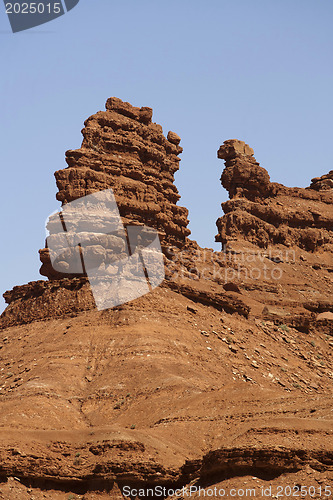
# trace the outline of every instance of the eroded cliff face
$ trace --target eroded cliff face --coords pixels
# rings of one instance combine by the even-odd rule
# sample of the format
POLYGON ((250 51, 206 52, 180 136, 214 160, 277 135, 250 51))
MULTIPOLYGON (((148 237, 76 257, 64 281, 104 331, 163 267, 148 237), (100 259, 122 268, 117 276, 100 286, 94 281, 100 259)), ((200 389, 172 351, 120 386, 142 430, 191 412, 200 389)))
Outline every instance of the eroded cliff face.
POLYGON ((248 487, 257 488, 257 497, 270 480, 274 488, 299 484, 318 488, 332 482, 333 309, 332 214, 332 174, 313 180, 309 189, 288 188, 270 181, 269 173, 256 162, 251 148, 242 141, 226 141, 218 153, 226 162, 221 184, 229 191, 230 199, 222 205, 225 213, 217 222, 223 252, 200 248, 197 243, 188 239, 187 210, 176 205, 179 196, 172 179, 179 162, 179 137, 170 132, 166 140, 159 125, 151 123, 151 108, 137 108, 111 97, 106 110, 87 119, 81 149, 67 152, 68 168, 56 172, 59 200, 64 204, 112 186, 124 225, 150 225, 158 230, 164 251, 165 279, 161 286, 139 299, 97 312, 88 279, 84 274, 72 277, 53 270, 46 249, 41 251, 42 273, 50 279, 18 286, 4 294, 8 306, 0 319, 0 357, 4 367, 0 373, 0 452, 3 459, 0 469, 0 498, 68 498, 68 493, 84 494, 84 498, 121 498, 124 485, 143 488, 163 485, 170 488, 194 485, 227 489, 248 487))
MULTIPOLYGON (((171 130, 165 138, 161 125, 152 122, 152 109, 147 107, 138 108, 113 96, 106 101, 106 111, 101 111, 88 118, 82 131, 83 139, 81 149, 66 151, 67 168, 57 171, 55 175, 58 189, 57 198, 64 205, 87 195, 110 188, 113 190, 119 211, 124 225, 140 225, 144 224, 157 230, 163 247, 174 245, 179 248, 183 247, 190 232, 188 228, 187 209, 177 205, 180 196, 174 182, 174 174, 178 170, 182 149, 179 145, 181 138, 171 130)), ((50 262, 48 250, 45 248, 39 251, 42 263, 41 274, 51 279, 58 279, 67 276, 54 270, 50 262)))
POLYGON ((222 243, 224 253, 230 261, 229 270, 234 270, 229 275, 242 292, 255 301, 250 305, 252 314, 274 322, 294 327, 306 333, 313 327, 329 333, 333 330, 332 314, 333 274, 333 189, 331 185, 332 173, 313 179, 310 188, 289 188, 277 183, 270 182, 269 174, 255 159, 253 150, 241 140, 226 140, 218 151, 218 157, 226 161, 221 178, 222 185, 229 193, 230 199, 222 204, 224 215, 217 220, 218 233, 215 240, 222 243))
POLYGON ((222 204, 225 215, 217 220, 218 234, 215 240, 224 243, 237 239, 243 239, 263 248, 273 245, 281 244, 287 247, 295 246, 304 250, 314 252, 319 250, 333 254, 333 189, 332 172, 322 177, 313 179, 310 188, 289 188, 277 183, 272 183, 267 171, 255 160, 253 150, 242 141, 234 140, 228 140, 219 148, 218 157, 225 160, 225 168, 221 177, 221 182, 224 188, 229 192, 230 200, 222 204))
MULTIPOLYGON (((196 302, 212 306, 219 310, 249 318, 259 318, 308 332, 312 329, 330 332, 332 324, 333 226, 333 190, 331 186, 332 174, 313 179, 309 189, 288 188, 280 184, 271 182, 268 173, 255 159, 253 150, 242 141, 228 140, 219 148, 218 155, 226 164, 221 178, 222 184, 229 192, 230 200, 222 204, 225 215, 217 220, 218 234, 215 239, 223 243, 223 252, 200 248, 197 243, 188 239, 187 210, 177 205, 179 195, 174 183, 174 173, 179 167, 180 138, 171 131, 166 139, 160 126, 151 122, 152 110, 146 107, 139 108, 111 97, 106 104, 106 110, 86 119, 81 149, 65 153, 69 167, 55 173, 59 190, 57 197, 64 206, 87 195, 112 187, 124 226, 145 224, 158 230, 164 255, 165 275, 163 286, 196 302)), ((42 262, 41 273, 49 278, 50 282, 40 281, 17 287, 3 295, 9 305, 1 318, 2 327, 76 314, 96 308, 87 277, 83 272, 73 275, 53 269, 49 256, 49 249, 45 248, 39 252, 42 262)), ((98 265, 102 265, 109 250, 96 239, 99 235, 90 233, 91 249, 98 265)), ((115 258, 127 257, 120 250, 127 243, 118 237, 115 258)), ((55 226, 62 231, 61 225, 49 220, 51 230, 55 226)), ((110 265, 110 280, 114 270, 110 265)))

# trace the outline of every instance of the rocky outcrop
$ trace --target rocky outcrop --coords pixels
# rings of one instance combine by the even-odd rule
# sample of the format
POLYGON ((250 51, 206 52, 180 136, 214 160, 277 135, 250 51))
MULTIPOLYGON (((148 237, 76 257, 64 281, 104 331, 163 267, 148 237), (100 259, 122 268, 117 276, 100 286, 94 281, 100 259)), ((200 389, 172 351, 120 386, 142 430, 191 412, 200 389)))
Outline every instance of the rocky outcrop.
MULTIPOLYGON (((95 308, 106 309, 133 299, 148 292, 140 289, 147 285, 142 283, 140 272, 141 267, 135 260, 127 266, 133 254, 130 231, 141 230, 134 238, 143 247, 150 243, 149 269, 155 278, 160 275, 160 280, 154 284, 150 279, 149 287, 160 286, 165 273, 164 286, 183 296, 217 310, 248 317, 251 307, 242 300, 238 286, 232 283, 224 289, 225 282, 216 275, 215 264, 201 262, 200 247, 188 238, 189 233, 186 209, 177 205, 180 196, 174 184, 174 174, 179 167, 180 137, 175 133, 170 131, 165 139, 161 126, 152 122, 152 109, 146 107, 138 108, 116 98, 109 98, 106 103, 106 111, 99 112, 86 120, 81 149, 66 151, 68 167, 55 173, 58 188, 57 199, 62 202, 62 211, 50 217, 47 225, 50 235, 47 239, 46 248, 40 250, 41 273, 51 281, 39 281, 16 287, 3 295, 8 305, 0 320, 0 329, 16 325, 76 315, 95 308), (157 232, 164 255, 164 266, 159 252, 153 253, 154 247, 151 243, 157 232), (98 299, 112 301, 106 305, 99 307, 98 299), (126 300, 118 299, 117 293, 126 293, 126 300), (125 276, 126 286, 117 283, 125 276), (198 280, 198 273, 206 276, 203 280, 198 280), (131 257, 128 251, 128 242, 131 247, 131 257)), ((228 263, 219 263, 217 268, 227 267, 228 263)))
POLYGON ((328 190, 333 189, 333 171, 332 169, 329 173, 320 177, 313 178, 311 181, 310 188, 319 191, 324 191, 328 190))
MULTIPOLYGON (((3 294, 5 300, 8 305, 0 319, 0 330, 17 325, 29 324, 35 321, 41 321, 76 316, 86 311, 97 309, 87 276, 80 278, 68 278, 57 280, 31 282, 25 285, 17 286, 3 294)), ((176 280, 168 279, 163 286, 197 303, 212 307, 220 311, 224 311, 230 314, 236 313, 241 316, 248 317, 250 309, 240 298, 228 294, 214 283, 210 283, 209 289, 201 287, 199 282, 191 280, 176 280)))
POLYGON ((330 311, 332 306, 332 294, 333 212, 333 190, 330 186, 331 174, 313 179, 310 188, 289 188, 271 181, 268 173, 256 160, 252 149, 241 140, 228 140, 223 143, 218 152, 218 157, 225 160, 225 166, 221 178, 222 185, 229 193, 230 199, 222 204, 224 215, 217 220, 218 233, 215 240, 221 242, 224 254, 229 260, 229 277, 233 268, 233 283, 240 288, 243 302, 246 294, 254 300, 251 305, 252 314, 260 315, 263 320, 269 321, 305 332, 312 330, 328 331, 332 326, 330 319, 316 320, 315 311, 330 311))
MULTIPOLYGON (((0 455, 0 498, 63 498, 123 498, 123 486, 143 487, 143 493, 130 495, 144 498, 152 486, 181 487, 203 486, 209 498, 215 484, 226 498, 234 487, 256 488, 259 496, 276 496, 277 488, 302 485, 303 490, 317 485, 318 498, 333 478, 332 434, 333 326, 332 279, 332 189, 327 189, 329 178, 313 179, 313 187, 305 189, 289 188, 271 182, 268 173, 255 160, 252 149, 241 141, 226 141, 218 153, 227 163, 221 179, 231 198, 223 206, 226 215, 218 220, 219 240, 225 244, 222 252, 205 249, 187 238, 187 211, 177 206, 172 173, 177 164, 180 137, 170 132, 166 140, 158 126, 151 123, 151 110, 110 99, 106 110, 87 120, 81 150, 67 153, 68 168, 55 173, 63 206, 62 217, 50 217, 49 229, 57 247, 63 250, 61 235, 67 223, 88 226, 81 200, 99 195, 112 186, 128 236, 131 226, 149 225, 159 232, 164 250, 165 279, 161 285, 134 300, 119 302, 117 307, 96 309, 90 276, 65 277, 51 266, 48 249, 42 250, 43 273, 51 279, 21 285, 3 294, 8 306, 0 319, 0 406, 0 455), (78 201, 81 210, 65 211, 78 201)), ((124 233, 104 231, 103 204, 94 202, 90 236, 92 264, 114 263, 110 248, 126 260, 124 233)), ((69 244, 69 261, 76 259, 69 244)), ((162 497, 171 499, 176 496, 167 491, 162 497)))
POLYGON ((40 321, 76 315, 84 311, 95 309, 95 303, 87 277, 78 278, 47 281, 39 281, 31 282, 25 285, 13 287, 14 289, 3 294, 5 300, 8 305, 6 309, 1 316, 0 321, 0 329, 9 327, 19 324, 26 324, 35 321, 40 321))
MULTIPOLYGON (((147 107, 138 108, 113 97, 106 101, 106 111, 101 111, 88 118, 82 131, 83 141, 80 149, 66 151, 66 160, 68 167, 55 173, 58 189, 57 198, 63 205, 93 193, 112 188, 121 217, 124 225, 140 225, 144 224, 157 230, 163 247, 171 245, 181 248, 190 232, 188 228, 187 209, 177 205, 180 196, 174 182, 174 174, 178 170, 182 149, 179 145, 180 137, 171 130, 165 138, 161 126, 152 122, 152 109, 147 107)), ((47 247, 39 251, 42 263, 41 274, 51 279, 66 277, 52 268, 47 247)))
POLYGON ((219 148, 218 157, 225 160, 225 168, 222 174, 221 183, 229 193, 230 199, 221 205, 225 215, 217 220, 218 234, 215 239, 223 244, 236 239, 244 239, 262 248, 266 248, 270 245, 282 244, 287 247, 296 246, 304 250, 313 252, 320 249, 333 253, 333 197, 332 174, 319 178, 313 179, 310 188, 289 188, 277 183, 272 183, 266 170, 259 166, 253 155, 253 150, 244 142, 236 140, 228 140, 219 148))
MULTIPOLYGON (((230 200, 222 204, 225 215, 216 221, 219 231, 216 240, 223 243, 222 253, 203 248, 187 238, 187 210, 177 205, 179 195, 175 186, 173 175, 179 165, 180 139, 173 131, 164 137, 160 126, 151 122, 152 109, 134 107, 115 98, 107 100, 106 110, 90 117, 84 125, 82 148, 66 153, 68 168, 55 172, 59 191, 56 197, 64 204, 61 219, 56 214, 49 219, 48 228, 58 247, 62 249, 64 238, 63 226, 69 222, 75 226, 87 222, 81 200, 93 197, 97 199, 104 190, 111 187, 115 197, 107 202, 116 205, 121 228, 111 232, 105 230, 104 209, 100 202, 95 203, 88 240, 83 259, 75 246, 67 248, 67 258, 57 263, 56 270, 51 264, 48 247, 40 251, 42 263, 41 273, 49 278, 50 282, 39 281, 24 285, 4 294, 8 306, 0 320, 0 329, 41 320, 77 315, 95 308, 96 296, 91 278, 87 279, 85 269, 103 268, 102 299, 107 296, 105 285, 118 287, 116 280, 124 276, 117 265, 127 261, 126 251, 130 227, 148 225, 159 234, 164 254, 165 277, 162 286, 199 304, 251 320, 258 318, 305 332, 320 330, 330 331, 332 318, 317 319, 317 314, 332 311, 333 189, 327 189, 329 175, 313 180, 316 189, 289 188, 271 181, 267 172, 256 160, 252 149, 242 141, 228 140, 219 148, 218 156, 227 163, 220 180, 230 195, 230 200), (73 214, 68 208, 78 203, 79 209, 73 214), (88 254, 90 266, 84 267, 88 254)), ((127 268, 135 282, 127 283, 127 289, 137 289, 142 282, 127 268)), ((138 297, 144 293, 100 308, 106 309, 138 297)))
POLYGON ((242 141, 236 140, 227 140, 220 148, 218 152, 218 158, 225 159, 226 167, 222 174, 221 181, 223 186, 229 193, 230 198, 243 195, 249 199, 255 200, 258 196, 264 196, 268 194, 270 190, 270 178, 266 170, 260 166, 254 157, 253 149, 242 141))

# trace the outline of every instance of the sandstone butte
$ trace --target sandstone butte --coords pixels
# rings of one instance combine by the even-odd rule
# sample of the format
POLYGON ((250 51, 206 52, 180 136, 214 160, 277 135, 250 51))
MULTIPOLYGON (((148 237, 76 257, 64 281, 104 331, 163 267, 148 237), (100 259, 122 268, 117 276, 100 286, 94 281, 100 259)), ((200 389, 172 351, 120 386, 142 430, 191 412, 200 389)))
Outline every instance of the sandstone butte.
MULTIPOLYGON (((172 131, 165 138, 161 126, 152 122, 152 109, 145 107, 139 108, 111 97, 103 110, 86 119, 81 148, 66 152, 67 168, 55 172, 58 200, 63 204, 107 188, 113 189, 124 225, 145 224, 158 230, 163 251, 166 275, 162 285, 143 297, 112 309, 97 311, 86 275, 61 274, 52 268, 47 247, 40 250, 41 273, 46 279, 19 286, 3 294, 8 305, 0 319, 1 334, 0 499, 84 499, 121 498, 124 486, 146 490, 160 484, 168 489, 190 485, 229 490, 255 488, 258 498, 262 488, 272 487, 272 498, 289 498, 302 484, 308 498, 327 498, 333 489, 333 417, 332 396, 333 310, 332 289, 333 267, 333 171, 312 181, 308 188, 290 188, 270 181, 269 173, 255 160, 253 150, 241 140, 225 140, 217 155, 226 163, 220 180, 231 198, 222 205, 224 214, 217 221, 217 240, 223 245, 220 252, 202 248, 189 238, 188 211, 177 204, 180 197, 173 179, 179 166, 180 138, 172 131)), ((232 498, 244 498, 245 493, 237 492, 232 498)))

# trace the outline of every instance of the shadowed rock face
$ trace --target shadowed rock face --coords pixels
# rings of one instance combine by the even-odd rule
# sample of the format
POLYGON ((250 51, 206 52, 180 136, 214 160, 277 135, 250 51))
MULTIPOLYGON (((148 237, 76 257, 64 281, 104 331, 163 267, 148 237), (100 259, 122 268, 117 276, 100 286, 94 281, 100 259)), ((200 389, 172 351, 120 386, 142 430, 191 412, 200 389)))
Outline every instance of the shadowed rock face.
MULTIPOLYGON (((179 135, 169 131, 167 138, 163 135, 162 127, 152 122, 152 109, 147 107, 139 108, 113 97, 106 101, 106 111, 101 111, 88 118, 82 131, 83 141, 80 149, 67 151, 66 156, 67 168, 56 172, 55 176, 58 188, 57 199, 64 204, 95 192, 111 188, 114 192, 119 212, 125 225, 140 225, 144 224, 158 230, 163 248, 172 244, 181 249, 190 233, 188 228, 187 209, 176 205, 180 197, 174 183, 174 174, 179 168, 181 148, 179 135)), ((42 263, 41 274, 52 280, 67 276, 53 270, 50 261, 47 249, 41 249, 40 256, 42 263)))
POLYGON ((295 245, 301 249, 313 252, 320 249, 333 253, 333 177, 332 172, 322 177, 313 179, 310 188, 289 188, 277 183, 272 183, 266 170, 259 166, 253 155, 253 150, 244 142, 236 140, 228 140, 223 143, 218 152, 218 157, 225 160, 225 168, 221 177, 221 183, 229 193, 231 199, 221 205, 225 215, 217 220, 218 234, 215 239, 223 244, 238 239, 248 241, 262 248, 266 248, 270 245, 282 244, 287 247, 295 245))

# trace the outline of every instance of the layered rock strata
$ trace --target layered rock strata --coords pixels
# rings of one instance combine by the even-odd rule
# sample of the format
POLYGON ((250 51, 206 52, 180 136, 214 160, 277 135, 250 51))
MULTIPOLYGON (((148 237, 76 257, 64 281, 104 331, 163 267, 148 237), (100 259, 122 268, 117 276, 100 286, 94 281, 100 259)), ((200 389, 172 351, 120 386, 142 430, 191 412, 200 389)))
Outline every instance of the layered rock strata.
POLYGON ((287 247, 296 246, 307 251, 313 252, 319 250, 333 252, 333 196, 332 173, 322 177, 313 179, 310 188, 289 188, 277 183, 272 183, 266 170, 260 166, 254 157, 252 149, 242 141, 234 140, 228 140, 223 143, 218 152, 218 157, 225 160, 225 168, 221 177, 222 186, 229 192, 230 199, 221 205, 225 215, 217 220, 218 234, 215 240, 223 244, 238 238, 244 239, 262 248, 266 248, 270 245, 282 244, 287 247))
MULTIPOLYGON (((176 487, 197 484, 222 487, 229 491, 228 480, 238 481, 238 487, 277 485, 324 485, 332 483, 332 383, 333 341, 322 333, 300 334, 297 330, 222 312, 205 304, 193 304, 192 300, 167 288, 158 288, 151 293, 118 309, 87 311, 69 318, 60 317, 9 328, 2 332, 0 343, 2 367, 0 374, 0 431, 1 472, 0 499, 30 499, 33 492, 35 500, 72 498, 69 492, 91 500, 98 498, 121 498, 121 493, 111 492, 116 480, 121 490, 126 485, 143 488, 161 485, 176 487), (29 488, 26 495, 8 489, 15 484, 5 478, 14 477, 17 485, 29 488), (37 497, 31 488, 45 489, 37 497)), ((83 293, 84 283, 77 283, 77 293, 83 293)), ((57 281, 47 281, 47 287, 57 286, 57 281)), ((66 300, 76 300, 76 290, 66 300)))
POLYGON ((202 272, 206 272, 207 279, 198 281, 194 270, 200 268, 200 246, 187 238, 189 233, 186 209, 177 205, 180 196, 174 184, 174 174, 179 166, 179 155, 182 151, 179 136, 172 131, 164 138, 161 126, 152 122, 152 109, 145 107, 141 108, 135 107, 116 98, 109 98, 106 104, 106 111, 101 111, 87 119, 82 133, 84 138, 80 149, 65 152, 68 167, 55 173, 58 188, 57 199, 62 202, 62 211, 50 217, 47 226, 50 235, 47 239, 46 248, 40 250, 41 274, 49 278, 50 283, 42 281, 30 283, 3 294, 8 305, 0 320, 1 328, 34 321, 75 315, 94 308, 105 309, 134 299, 148 292, 146 282, 142 280, 140 262, 128 262, 133 256, 137 244, 149 250, 149 269, 155 282, 150 279, 149 285, 154 288, 159 285, 165 274, 164 285, 196 302, 248 318, 250 308, 238 295, 223 288, 220 279, 214 280, 214 269, 202 262, 202 272), (151 231, 158 234, 164 256, 161 261, 158 246, 151 231))
MULTIPOLYGON (((182 233, 161 233, 162 241, 172 242, 164 251, 166 281, 150 293, 114 308, 96 311, 90 280, 86 277, 47 280, 29 283, 4 294, 8 306, 0 320, 0 356, 3 368, 0 372, 0 451, 2 456, 0 498, 64 498, 124 498, 124 486, 141 487, 148 498, 152 486, 183 487, 203 486, 210 498, 213 485, 227 493, 237 486, 244 496, 245 487, 257 488, 258 497, 270 488, 270 497, 282 489, 287 497, 293 484, 296 497, 300 487, 319 498, 333 479, 332 431, 333 329, 332 276, 332 255, 329 242, 314 247, 303 244, 301 219, 299 215, 290 226, 296 239, 277 244, 266 225, 273 225, 278 233, 287 217, 301 202, 312 203, 327 235, 331 193, 319 182, 318 189, 294 190, 270 182, 268 174, 254 159, 252 150, 240 141, 228 141, 220 154, 226 156, 228 165, 221 178, 232 196, 226 207, 245 202, 234 210, 249 225, 234 224, 218 237, 226 241, 223 253, 201 248, 182 233), (279 208, 281 219, 266 219, 279 208)), ((64 248, 63 225, 87 226, 83 205, 73 215, 64 209, 84 197, 98 184, 85 185, 92 169, 84 166, 72 170, 73 178, 58 193, 66 193, 62 218, 52 217, 49 224, 55 250, 64 248), (77 181, 81 168, 88 175, 77 181)), ((122 226, 108 234, 101 212, 102 204, 93 203, 93 232, 88 230, 92 264, 108 258, 112 268, 114 255, 106 255, 110 246, 119 256, 127 257, 122 226)), ((149 114, 146 108, 133 108, 116 100, 125 118, 146 126, 149 114)), ((134 213, 121 216, 131 224, 147 224, 146 214, 134 210, 137 206, 129 194, 134 213)), ((81 266, 80 254, 72 254, 69 246, 68 264, 81 266)), ((55 263, 65 271, 66 259, 55 263)), ((126 182, 110 175, 113 184, 126 182)), ((171 500, 176 496, 168 492, 162 496, 171 500)), ((312 229, 316 234, 321 230, 318 222, 312 229)), ((86 249, 81 230, 82 251, 86 249)), ((108 185, 101 183, 98 194, 108 185)))
MULTIPOLYGON (((148 108, 135 108, 116 99, 107 102, 107 111, 98 113, 86 121, 83 145, 80 150, 67 153, 67 158, 73 160, 73 166, 55 173, 59 189, 58 197, 63 203, 62 220, 57 214, 51 217, 48 227, 61 256, 55 260, 56 269, 51 265, 49 248, 41 251, 42 273, 50 278, 50 282, 33 282, 5 293, 4 297, 8 305, 0 320, 0 328, 41 320, 72 316, 99 307, 90 273, 88 281, 83 264, 89 260, 91 269, 101 269, 107 278, 100 285, 110 284, 126 294, 126 300, 116 298, 115 303, 102 304, 101 310, 131 300, 147 292, 137 289, 142 285, 141 276, 135 276, 129 267, 125 286, 118 286, 117 278, 122 276, 121 262, 128 260, 126 248, 130 228, 142 230, 147 225, 159 232, 164 252, 165 279, 162 286, 199 304, 253 320, 257 318, 296 329, 301 332, 332 330, 332 319, 319 316, 333 310, 332 211, 332 189, 327 189, 326 176, 313 180, 318 189, 288 188, 276 183, 271 183, 267 171, 255 160, 252 149, 242 141, 226 141, 219 151, 219 156, 227 161, 222 177, 222 185, 230 192, 230 200, 222 204, 225 214, 217 222, 219 233, 216 239, 224 244, 222 252, 205 249, 187 238, 187 211, 172 203, 163 192, 158 192, 157 180, 165 177, 165 163, 156 164, 156 176, 148 175, 148 163, 143 163, 133 151, 119 155, 104 152, 106 142, 100 139, 101 150, 98 154, 86 144, 95 129, 97 139, 102 135, 100 121, 108 119, 119 124, 118 131, 108 134, 116 144, 124 144, 124 137, 133 139, 135 130, 148 134, 140 139, 140 150, 153 148, 152 137, 159 126, 149 122, 148 108), (85 215, 86 205, 80 206, 81 201, 102 195, 109 186, 113 189, 117 206, 114 212, 115 222, 111 232, 105 227, 111 222, 103 218, 105 204, 94 202, 90 223, 85 215), (162 227, 160 218, 149 219, 149 211, 140 210, 151 206, 146 198, 152 191, 166 211, 180 210, 184 217, 184 225, 174 225, 169 218, 162 227), (69 239, 68 232, 64 233, 64 226, 81 227, 80 240, 81 250, 73 252, 73 246, 64 251, 63 242, 69 239), (104 162, 106 158, 113 158, 127 178, 113 166, 107 167, 108 173, 93 169, 104 162), (129 298, 128 289, 138 291, 137 295, 129 298), (69 209, 74 205, 80 208, 72 214, 69 209), (143 175, 144 182, 135 179, 135 175, 143 175), (124 191, 130 182, 133 191, 124 191), (117 174, 110 174, 111 167, 117 174), (82 260, 82 251, 87 253, 82 260)), ((168 133, 168 140, 159 135, 165 150, 180 141, 174 133, 168 133)), ((164 266, 157 259, 153 266, 164 266)), ((102 289, 100 295, 104 299, 107 294, 102 289)), ((176 154, 170 154, 175 163, 176 154)))
MULTIPOLYGON (((166 138, 160 125, 152 122, 152 109, 147 107, 135 107, 112 96, 106 103, 106 111, 101 111, 88 118, 82 131, 83 141, 79 149, 66 151, 66 160, 68 167, 55 173, 58 190, 57 198, 63 205, 93 193, 112 188, 123 224, 128 225, 146 225, 158 231, 163 249, 171 244, 181 249, 190 233, 188 228, 187 209, 177 205, 180 196, 174 182, 174 174, 179 168, 181 148, 179 136, 170 130, 166 138)), ((52 267, 47 247, 39 251, 42 263, 41 274, 52 280, 67 276, 52 267)), ((48 222, 54 232, 54 219, 48 222)), ((73 276, 81 273, 69 273, 73 276)))
POLYGON ((333 307, 332 299, 333 289, 333 190, 330 186, 331 174, 313 179, 310 188, 290 188, 271 181, 267 172, 256 160, 252 149, 242 141, 228 140, 223 143, 218 152, 218 157, 225 160, 225 166, 221 178, 222 185, 229 193, 230 199, 222 204, 224 215, 217 220, 218 233, 215 240, 221 242, 232 276, 235 285, 245 294, 252 298, 251 309, 252 314, 265 320, 295 328, 302 332, 307 332, 313 329, 324 331, 333 331, 333 322, 329 319, 321 320, 319 316, 323 311, 330 312, 333 307))
POLYGON ((310 189, 315 189, 313 190, 321 191, 333 189, 333 171, 332 169, 329 173, 320 177, 316 177, 311 180, 310 189))

